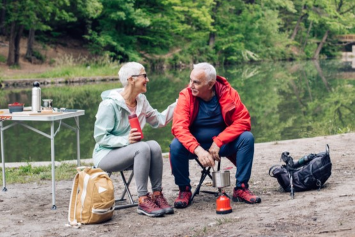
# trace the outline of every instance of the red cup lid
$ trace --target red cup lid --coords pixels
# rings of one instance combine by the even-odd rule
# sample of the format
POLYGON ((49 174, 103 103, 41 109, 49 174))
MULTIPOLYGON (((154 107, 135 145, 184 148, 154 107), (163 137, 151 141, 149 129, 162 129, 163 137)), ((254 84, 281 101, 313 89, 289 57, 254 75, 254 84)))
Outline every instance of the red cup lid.
POLYGON ((15 102, 12 104, 8 104, 8 106, 24 106, 24 104, 22 103, 15 102))

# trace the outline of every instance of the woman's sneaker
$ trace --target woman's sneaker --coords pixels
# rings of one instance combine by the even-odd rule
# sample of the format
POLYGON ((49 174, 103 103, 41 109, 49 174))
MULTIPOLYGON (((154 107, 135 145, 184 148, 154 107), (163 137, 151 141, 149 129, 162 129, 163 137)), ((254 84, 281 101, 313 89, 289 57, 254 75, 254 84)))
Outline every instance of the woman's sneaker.
POLYGON ((153 201, 149 195, 148 193, 146 196, 143 196, 139 197, 138 204, 137 212, 140 214, 143 214, 152 217, 157 217, 164 216, 165 212, 163 209, 162 209, 153 201))
POLYGON ((250 204, 259 203, 261 202, 261 198, 255 195, 246 187, 244 183, 243 182, 242 187, 238 188, 234 188, 233 196, 232 200, 235 202, 245 202, 250 204))
POLYGON ((159 207, 164 210, 165 214, 172 214, 174 213, 174 209, 169 205, 167 201, 163 195, 161 191, 154 191, 153 196, 152 194, 152 199, 158 207, 159 207))

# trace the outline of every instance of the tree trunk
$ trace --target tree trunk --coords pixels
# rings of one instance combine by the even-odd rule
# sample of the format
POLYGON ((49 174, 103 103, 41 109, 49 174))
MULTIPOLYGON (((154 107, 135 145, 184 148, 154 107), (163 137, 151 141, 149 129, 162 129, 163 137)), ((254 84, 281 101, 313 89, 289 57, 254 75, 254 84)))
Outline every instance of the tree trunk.
POLYGON ((29 34, 27 44, 27 49, 26 53, 25 58, 31 62, 32 62, 33 51, 33 47, 35 39, 35 29, 31 28, 29 31, 29 34))
POLYGON ((20 51, 20 40, 22 35, 23 29, 24 28, 23 25, 17 25, 19 24, 15 21, 11 23, 10 35, 9 40, 9 48, 7 61, 7 65, 10 66, 15 65, 19 65, 20 51))
POLYGON ((307 14, 304 14, 299 17, 293 32, 290 38, 292 40, 294 40, 298 32, 300 24, 304 18, 307 14))
MULTIPOLYGON (((213 11, 212 17, 213 21, 212 26, 215 26, 216 16, 218 8, 220 4, 219 1, 216 1, 216 3, 214 7, 212 13, 213 11)), ((216 34, 215 32, 210 32, 208 45, 212 48, 214 47, 216 34)))
POLYGON ((323 73, 318 61, 317 60, 313 60, 313 62, 315 66, 318 73, 326 87, 328 92, 332 91, 331 90, 331 89, 328 82, 323 73))
POLYGON ((0 10, 0 35, 4 35, 4 36, 6 35, 5 20, 6 20, 5 16, 6 10, 5 12, 6 4, 6 0, 2 0, 2 8, 0 10))
POLYGON ((317 60, 319 59, 319 55, 322 48, 328 36, 329 32, 329 30, 327 30, 322 39, 316 50, 314 54, 313 59, 317 59, 317 60))
POLYGON ((215 36, 216 36, 215 32, 210 32, 209 39, 209 45, 212 49, 214 47, 215 41, 215 36))
POLYGON ((313 21, 311 21, 309 26, 307 32, 304 43, 302 48, 304 51, 305 46, 306 47, 308 40, 309 36, 313 23, 313 21))
POLYGON ((20 43, 24 27, 23 25, 20 25, 17 30, 17 33, 15 39, 15 64, 18 65, 19 65, 20 53, 20 43))
POLYGON ((9 41, 9 48, 8 52, 7 65, 10 66, 14 65, 15 63, 15 40, 16 26, 16 22, 11 22, 10 32, 9 41))

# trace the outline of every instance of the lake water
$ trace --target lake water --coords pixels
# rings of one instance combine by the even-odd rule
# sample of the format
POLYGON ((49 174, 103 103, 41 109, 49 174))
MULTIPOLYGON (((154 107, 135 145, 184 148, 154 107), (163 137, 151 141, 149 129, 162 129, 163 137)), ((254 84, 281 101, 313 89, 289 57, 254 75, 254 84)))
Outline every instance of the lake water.
MULTIPOLYGON (((330 61, 280 62, 240 65, 218 68, 216 73, 227 78, 233 87, 237 89, 243 102, 247 107, 252 117, 252 132, 257 143, 336 134, 355 131, 355 70, 348 64, 335 60, 330 61)), ((91 158, 95 142, 93 138, 93 129, 97 108, 101 100, 100 95, 102 91, 114 88, 120 87, 119 81, 109 83, 91 84, 76 86, 42 87, 42 99, 47 98, 53 99, 53 107, 60 107, 80 109, 85 109, 85 116, 80 117, 81 158, 91 158)), ((50 161, 50 140, 21 126, 16 126, 4 131, 6 162, 33 161, 50 161)), ((178 94, 189 82, 190 69, 182 70, 169 70, 161 72, 154 72, 147 70, 149 76, 148 91, 146 95, 153 107, 161 111, 178 98, 178 94)), ((56 160, 69 160, 76 159, 76 134, 63 126, 56 137, 56 160)), ((25 107, 31 105, 31 87, 7 90, 0 90, 0 108, 7 108, 7 104, 15 102, 25 103, 25 107)), ((171 123, 167 127, 160 129, 153 129, 148 125, 144 128, 145 140, 155 139, 160 143, 164 152, 168 152, 170 141, 174 138, 171 134, 171 123)), ((49 133, 50 129, 49 123, 29 123, 42 131, 49 133)), ((74 125, 74 121, 66 120, 70 124, 74 125)))

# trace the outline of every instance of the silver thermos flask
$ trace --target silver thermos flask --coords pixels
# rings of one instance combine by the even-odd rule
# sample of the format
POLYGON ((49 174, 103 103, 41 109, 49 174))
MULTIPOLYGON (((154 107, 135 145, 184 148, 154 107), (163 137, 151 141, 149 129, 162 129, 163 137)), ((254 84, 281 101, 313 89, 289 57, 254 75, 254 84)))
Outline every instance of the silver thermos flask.
POLYGON ((37 81, 36 80, 33 84, 32 93, 32 111, 35 112, 40 112, 41 110, 41 92, 40 83, 37 81))

